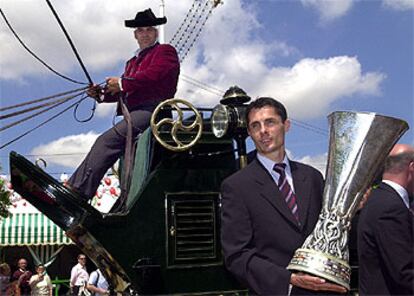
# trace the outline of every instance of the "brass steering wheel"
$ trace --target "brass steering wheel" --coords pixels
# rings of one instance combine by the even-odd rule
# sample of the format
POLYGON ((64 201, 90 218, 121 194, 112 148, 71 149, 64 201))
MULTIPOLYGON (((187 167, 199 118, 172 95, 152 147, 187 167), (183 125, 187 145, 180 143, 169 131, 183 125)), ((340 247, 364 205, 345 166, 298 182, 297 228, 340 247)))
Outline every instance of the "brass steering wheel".
POLYGON ((198 110, 190 103, 184 100, 176 98, 172 98, 164 101, 157 106, 152 115, 150 123, 152 131, 154 136, 161 145, 166 148, 173 151, 178 152, 184 151, 194 146, 201 136, 203 128, 203 122, 202 117, 198 110), (177 119, 169 118, 162 118, 159 122, 155 122, 158 114, 162 108, 168 106, 174 109, 177 113, 177 119), (160 136, 160 127, 167 124, 172 126, 170 134, 176 145, 171 145, 167 143, 160 136), (190 124, 186 126, 183 122, 183 110, 177 105, 179 104, 184 105, 190 109, 195 115, 195 120, 190 124), (192 131, 194 130, 197 129, 197 132, 194 138, 188 143, 184 143, 178 139, 177 134, 178 131, 192 131))

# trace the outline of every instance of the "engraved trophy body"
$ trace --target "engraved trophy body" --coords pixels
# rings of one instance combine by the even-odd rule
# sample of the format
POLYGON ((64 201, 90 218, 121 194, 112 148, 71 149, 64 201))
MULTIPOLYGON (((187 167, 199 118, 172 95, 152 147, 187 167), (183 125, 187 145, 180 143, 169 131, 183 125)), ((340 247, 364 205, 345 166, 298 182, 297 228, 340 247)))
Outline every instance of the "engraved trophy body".
POLYGON ((393 146, 408 128, 408 124, 404 121, 395 118, 378 115, 374 113, 346 112, 334 112, 329 115, 330 133, 329 152, 322 208, 319 218, 313 231, 306 239, 301 248, 297 250, 287 268, 291 270, 301 271, 318 276, 350 289, 350 272, 348 244, 348 234, 352 218, 365 191, 372 182, 393 146))

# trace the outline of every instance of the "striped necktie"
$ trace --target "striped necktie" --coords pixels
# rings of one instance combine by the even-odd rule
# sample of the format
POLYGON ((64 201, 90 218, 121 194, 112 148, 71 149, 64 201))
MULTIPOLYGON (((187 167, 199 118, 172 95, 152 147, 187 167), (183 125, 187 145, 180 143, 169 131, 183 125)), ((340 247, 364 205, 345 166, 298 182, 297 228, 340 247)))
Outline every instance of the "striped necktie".
POLYGON ((298 209, 298 207, 296 201, 296 197, 290 186, 288 181, 287 180, 285 170, 286 164, 282 163, 278 163, 277 165, 276 163, 273 169, 279 174, 278 187, 288 207, 298 222, 299 222, 298 209))

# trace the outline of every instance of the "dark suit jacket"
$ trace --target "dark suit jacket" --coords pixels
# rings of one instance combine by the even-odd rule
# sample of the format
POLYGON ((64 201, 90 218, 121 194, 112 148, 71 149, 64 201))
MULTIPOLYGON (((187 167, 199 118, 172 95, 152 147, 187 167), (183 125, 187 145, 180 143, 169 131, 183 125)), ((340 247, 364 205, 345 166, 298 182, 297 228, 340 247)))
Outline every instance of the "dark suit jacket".
POLYGON ((234 275, 253 292, 262 295, 287 295, 290 280, 291 272, 286 269, 296 249, 300 247, 315 226, 321 208, 323 189, 323 178, 319 171, 309 166, 296 162, 290 162, 301 225, 297 224, 293 215, 289 209, 273 179, 256 158, 248 166, 229 177, 222 184, 222 221, 221 238, 226 267, 234 275))
POLYGON ((379 187, 373 191, 361 213, 358 225, 358 245, 359 269, 359 291, 361 295, 404 295, 402 294, 414 295, 414 273, 413 264, 414 248, 413 233, 412 229, 413 225, 413 215, 405 205, 396 191, 392 187, 382 182, 379 187))

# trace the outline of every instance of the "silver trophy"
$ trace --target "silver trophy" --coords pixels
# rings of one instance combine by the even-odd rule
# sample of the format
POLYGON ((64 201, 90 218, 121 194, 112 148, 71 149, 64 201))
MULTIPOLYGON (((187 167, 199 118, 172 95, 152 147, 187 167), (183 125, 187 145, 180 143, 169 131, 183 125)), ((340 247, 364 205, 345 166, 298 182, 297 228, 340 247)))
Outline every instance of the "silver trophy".
POLYGON ((372 113, 340 112, 334 112, 328 116, 330 127, 330 137, 328 163, 327 167, 322 209, 314 230, 306 239, 301 248, 296 250, 294 255, 287 268, 290 270, 301 271, 321 277, 344 287, 350 290, 350 275, 351 269, 349 263, 348 234, 352 218, 365 191, 372 182, 383 164, 389 152, 404 132, 408 129, 408 125, 405 121, 372 113))

